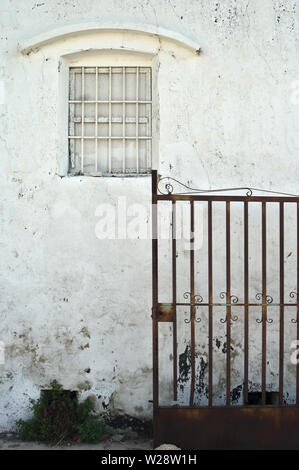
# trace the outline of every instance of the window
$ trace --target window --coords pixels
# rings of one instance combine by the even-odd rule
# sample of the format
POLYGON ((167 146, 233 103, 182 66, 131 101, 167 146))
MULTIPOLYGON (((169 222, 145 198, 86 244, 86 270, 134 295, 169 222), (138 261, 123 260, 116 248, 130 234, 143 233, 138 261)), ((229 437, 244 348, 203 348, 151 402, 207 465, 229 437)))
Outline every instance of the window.
POLYGON ((152 135, 152 108, 151 67, 129 67, 71 67, 69 77, 69 175, 84 174, 94 176, 119 174, 145 174, 151 171, 152 135))

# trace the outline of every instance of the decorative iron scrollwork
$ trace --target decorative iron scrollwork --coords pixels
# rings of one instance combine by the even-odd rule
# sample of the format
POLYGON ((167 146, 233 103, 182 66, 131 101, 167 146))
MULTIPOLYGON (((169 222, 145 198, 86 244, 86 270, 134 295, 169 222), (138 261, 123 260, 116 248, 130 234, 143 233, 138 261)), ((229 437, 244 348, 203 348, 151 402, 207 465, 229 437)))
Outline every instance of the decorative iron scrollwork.
MULTIPOLYGON (((199 323, 201 322, 201 318, 199 317, 195 317, 195 322, 199 323)), ((187 325, 188 324, 191 322, 191 318, 187 319, 184 319, 184 321, 187 325)))
MULTIPOLYGON (((291 291, 289 295, 290 299, 291 297, 292 299, 297 298, 297 302, 298 300, 298 293, 294 291, 291 291)), ((298 320, 293 318, 292 317, 291 322, 294 324, 298 323, 298 320)), ((295 303, 294 305, 296 305, 295 303)))
MULTIPOLYGON (((238 316, 236 315, 232 315, 231 317, 231 321, 235 322, 236 321, 238 320, 238 316)), ((227 321, 227 314, 225 318, 221 318, 220 321, 222 323, 226 323, 227 321)))
MULTIPOLYGON (((237 296, 233 295, 231 295, 230 298, 230 303, 237 304, 239 300, 237 296)), ((225 299, 227 296, 227 292, 221 292, 219 295, 219 296, 221 299, 225 299)))
MULTIPOLYGON (((269 295, 266 295, 266 304, 268 304, 268 305, 273 303, 273 297, 269 295)), ((261 301, 262 301, 263 297, 263 294, 261 293, 257 293, 255 296, 256 300, 261 301)), ((266 318, 266 322, 270 324, 273 323, 273 319, 269 318, 266 318)), ((259 319, 256 319, 256 322, 260 324, 261 323, 263 322, 263 318, 259 319)))
MULTIPOLYGON (((273 323, 273 319, 267 318, 266 317, 266 322, 270 324, 273 323)), ((260 324, 261 322, 262 324, 263 318, 259 319, 258 317, 256 320, 256 322, 260 324)))
MULTIPOLYGON (((199 304, 203 302, 203 299, 201 295, 199 294, 195 294, 194 297, 194 302, 195 304, 199 304)), ((184 299, 189 300, 191 300, 191 292, 185 292, 183 295, 184 299)))
MULTIPOLYGON (((239 300, 237 296, 233 295, 232 295, 229 297, 230 303, 237 304, 239 300)), ((227 292, 224 291, 219 294, 219 296, 222 300, 223 299, 227 298, 227 292)), ((238 316, 236 315, 231 315, 231 321, 235 322, 236 321, 238 320, 238 316)), ((227 314, 225 318, 221 318, 220 321, 222 323, 226 323, 227 321, 227 314)))
MULTIPOLYGON (((272 296, 268 295, 266 295, 266 303, 269 304, 273 303, 273 299, 272 296)), ((263 296, 263 294, 261 293, 257 293, 255 297, 258 301, 262 300, 263 296)))
POLYGON ((215 189, 211 190, 205 190, 191 187, 185 184, 174 178, 170 177, 163 177, 159 179, 158 186, 158 192, 163 195, 170 195, 174 194, 178 195, 189 194, 199 194, 204 193, 202 194, 218 192, 235 191, 246 191, 246 196, 250 197, 252 194, 252 189, 248 187, 224 188, 215 189), (182 191, 174 193, 174 184, 178 185, 180 188, 184 188, 183 193, 182 191))
POLYGON ((257 188, 245 187, 220 188, 216 189, 202 189, 194 188, 188 185, 183 183, 176 179, 172 177, 161 177, 158 182, 158 192, 163 195, 176 195, 199 194, 206 194, 218 192, 239 191, 246 191, 246 196, 251 198, 253 191, 274 194, 278 194, 288 196, 298 197, 298 195, 294 194, 257 188), (174 185, 178 185, 179 188, 184 190, 179 190, 179 192, 174 192, 174 185))
MULTIPOLYGON (((231 295, 229 298, 231 304, 237 304, 239 301, 238 297, 235 295, 231 295)), ((220 292, 219 296, 221 300, 227 298, 227 292, 220 292)), ((237 315, 231 315, 231 321, 237 321, 238 319, 237 315)), ((220 322, 222 323, 226 323, 227 321, 227 314, 225 318, 220 318, 220 322)))
POLYGON ((290 298, 296 298, 294 297, 298 298, 298 293, 294 291, 291 291, 289 295, 290 298))

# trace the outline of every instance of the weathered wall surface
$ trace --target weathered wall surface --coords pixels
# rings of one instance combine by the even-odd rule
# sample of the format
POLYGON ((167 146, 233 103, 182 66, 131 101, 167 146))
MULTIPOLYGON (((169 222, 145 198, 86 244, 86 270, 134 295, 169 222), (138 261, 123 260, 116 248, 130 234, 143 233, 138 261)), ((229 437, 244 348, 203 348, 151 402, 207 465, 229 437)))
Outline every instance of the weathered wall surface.
POLYGON ((5 363, 0 366, 0 429, 12 429, 17 418, 26 416, 30 397, 35 399, 54 377, 66 387, 82 392, 82 396, 93 395, 100 409, 110 409, 142 417, 151 416, 152 380, 151 365, 151 240, 99 240, 95 233, 97 221, 96 207, 103 202, 116 206, 118 195, 127 198, 127 204, 138 202, 149 206, 151 185, 150 178, 118 178, 60 177, 67 158, 63 129, 63 109, 60 72, 61 56, 83 49, 127 45, 150 51, 156 66, 155 94, 159 112, 156 116, 157 142, 154 158, 161 174, 174 176, 197 187, 251 186, 298 193, 298 95, 298 62, 296 56, 298 45, 298 8, 294 0, 159 1, 46 0, 42 1, 2 0, 0 7, 1 34, 0 67, 1 95, 0 113, 1 243, 1 318, 0 340, 5 343, 5 363), (62 26, 84 21, 151 24, 184 34, 196 41, 203 51, 199 56, 170 41, 161 38, 121 33, 113 36, 102 32, 71 36, 55 41, 25 55, 20 52, 19 43, 35 35, 62 26))

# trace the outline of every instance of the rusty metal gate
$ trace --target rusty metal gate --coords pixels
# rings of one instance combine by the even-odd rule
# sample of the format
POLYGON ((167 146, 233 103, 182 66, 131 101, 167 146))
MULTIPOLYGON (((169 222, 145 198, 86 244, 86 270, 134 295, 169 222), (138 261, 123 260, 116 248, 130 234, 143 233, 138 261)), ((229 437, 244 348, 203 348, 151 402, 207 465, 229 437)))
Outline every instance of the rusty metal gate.
POLYGON ((299 449, 299 370, 296 345, 299 338, 299 312, 297 300, 299 285, 299 197, 284 193, 276 193, 272 196, 257 195, 249 188, 208 191, 194 190, 172 178, 158 178, 157 171, 152 171, 152 215, 153 373, 154 441, 156 445, 167 442, 175 444, 184 449, 299 449), (187 210, 188 220, 181 224, 189 232, 189 249, 178 255, 177 216, 180 203, 187 210), (168 226, 170 237, 166 244, 169 253, 159 254, 160 245, 159 224, 165 223, 166 217, 159 218, 159 206, 167 205, 170 215, 168 226), (200 249, 196 248, 196 237, 201 239, 200 249), (215 292, 218 284, 224 287, 221 292, 215 292), (199 290, 205 282, 205 295, 199 290), (180 291, 178 284, 183 285, 184 292, 180 291), (175 191, 176 184, 181 189, 175 191))

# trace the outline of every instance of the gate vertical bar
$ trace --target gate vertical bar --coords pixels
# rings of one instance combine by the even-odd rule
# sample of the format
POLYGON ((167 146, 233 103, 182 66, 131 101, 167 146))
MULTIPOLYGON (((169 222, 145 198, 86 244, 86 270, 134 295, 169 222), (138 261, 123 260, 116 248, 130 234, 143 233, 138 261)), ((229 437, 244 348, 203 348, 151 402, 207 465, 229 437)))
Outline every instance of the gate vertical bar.
POLYGON ((108 136, 109 134, 108 141, 108 163, 109 173, 111 173, 111 167, 112 169, 111 160, 111 149, 112 143, 111 139, 112 135, 112 106, 111 102, 112 98, 112 69, 113 68, 109 67, 109 71, 108 92, 108 101, 109 99, 108 108, 108 113, 109 117, 108 126, 108 136))
POLYGON ((227 339, 226 376, 226 405, 230 405, 230 386, 231 364, 231 357, 230 353, 231 345, 231 308, 230 304, 231 300, 231 282, 230 249, 230 202, 226 200, 226 288, 227 292, 226 297, 226 304, 227 302, 226 311, 227 339))
MULTIPOLYGON (((153 339, 153 395, 154 417, 156 408, 157 410, 159 399, 158 374, 158 320, 157 316, 158 314, 157 310, 158 296, 158 226, 157 195, 157 171, 152 169, 152 292, 153 304, 152 309, 153 339)), ((154 428, 155 426, 155 419, 154 421, 154 428)))
POLYGON ((190 292, 190 299, 191 329, 191 379, 190 402, 190 406, 194 406, 194 399, 195 377, 195 317, 194 294, 194 202, 193 198, 190 202, 190 292))
POLYGON ((176 204, 174 199, 172 202, 172 299, 174 312, 173 323, 173 397, 174 401, 177 401, 177 327, 176 290, 176 204))
MULTIPOLYGON (((299 202, 297 202, 297 261, 296 259, 297 265, 297 341, 299 341, 299 306, 298 302, 299 288, 299 202)), ((297 361, 296 370, 296 404, 299 405, 299 364, 297 361)))
POLYGON ((209 294, 209 406, 212 407, 213 401, 213 304, 213 275, 212 252, 212 201, 208 201, 208 258, 209 294))
POLYGON ((126 138, 125 140, 126 132, 126 106, 125 102, 126 98, 126 67, 122 67, 122 101, 123 99, 122 106, 122 134, 123 138, 122 141, 122 163, 123 173, 127 172, 126 171, 126 138))
POLYGON ((244 309, 244 404, 248 404, 248 359, 249 347, 248 340, 249 336, 248 325, 248 267, 248 203, 246 200, 244 203, 244 304, 245 302, 244 309))
POLYGON ((84 74, 85 70, 83 66, 81 69, 81 174, 85 173, 84 172, 84 132, 85 112, 84 103, 85 83, 84 79, 85 75, 84 74))
POLYGON ((97 174, 98 168, 98 122, 98 67, 96 67, 95 86, 96 87, 95 94, 96 95, 95 98, 96 101, 95 106, 95 137, 95 171, 97 174))
POLYGON ((136 144, 135 142, 136 150, 136 172, 139 173, 139 137, 138 139, 139 133, 139 67, 136 67, 136 98, 135 109, 136 115, 135 113, 136 125, 135 129, 136 137, 136 144))
POLYGON ((279 347, 279 404, 282 405, 283 403, 283 393, 284 371, 284 364, 283 360, 284 356, 284 297, 284 203, 280 201, 279 206, 279 223, 280 255, 280 312, 279 347))
POLYGON ((266 330, 267 312, 266 301, 267 303, 266 290, 266 203, 262 201, 262 405, 266 405, 266 330))

